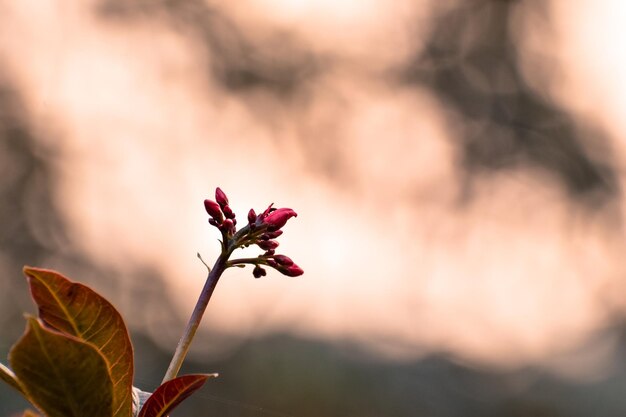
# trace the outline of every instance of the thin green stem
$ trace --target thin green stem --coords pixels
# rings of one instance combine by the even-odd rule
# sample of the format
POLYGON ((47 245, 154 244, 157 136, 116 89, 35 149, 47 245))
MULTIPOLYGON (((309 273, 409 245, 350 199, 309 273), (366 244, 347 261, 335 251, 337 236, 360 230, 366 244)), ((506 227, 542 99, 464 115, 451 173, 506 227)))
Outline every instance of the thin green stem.
POLYGON ((184 331, 183 335, 179 341, 172 359, 163 380, 165 382, 176 377, 188 352, 192 340, 195 335, 212 294, 221 275, 227 267, 227 261, 230 251, 223 251, 216 261, 213 267, 210 271, 191 316, 184 331))

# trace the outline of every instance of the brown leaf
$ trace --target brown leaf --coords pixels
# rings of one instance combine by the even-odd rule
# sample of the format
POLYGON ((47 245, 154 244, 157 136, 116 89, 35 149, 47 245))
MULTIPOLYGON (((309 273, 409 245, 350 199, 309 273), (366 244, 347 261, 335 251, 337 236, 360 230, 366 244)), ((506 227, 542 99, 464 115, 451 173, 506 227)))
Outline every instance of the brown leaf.
POLYGON ((22 394, 22 395, 26 397, 26 395, 16 378, 15 374, 7 367, 4 364, 0 363, 0 379, 2 380, 22 394))
POLYGON ((25 410, 22 416, 23 417, 42 417, 41 415, 31 410, 25 410))
POLYGON ((133 374, 133 350, 127 330, 121 315, 107 300, 85 285, 74 282, 55 271, 29 267, 25 267, 24 272, 28 280, 32 296, 39 309, 39 315, 45 324, 63 333, 74 336, 92 344, 104 357, 109 366, 114 389, 113 394, 113 417, 130 417, 132 413, 132 401, 131 394, 133 374))
POLYGON ((28 395, 28 399, 49 417, 112 417, 113 386, 106 361, 94 346, 77 338, 44 327, 42 322, 30 316, 25 334, 12 348, 9 355, 10 362, 20 383, 28 395))
POLYGON ((168 381, 159 386, 155 392, 148 398, 141 410, 138 417, 164 417, 185 399, 202 386, 209 377, 216 377, 218 374, 194 374, 190 375, 185 375, 168 381))

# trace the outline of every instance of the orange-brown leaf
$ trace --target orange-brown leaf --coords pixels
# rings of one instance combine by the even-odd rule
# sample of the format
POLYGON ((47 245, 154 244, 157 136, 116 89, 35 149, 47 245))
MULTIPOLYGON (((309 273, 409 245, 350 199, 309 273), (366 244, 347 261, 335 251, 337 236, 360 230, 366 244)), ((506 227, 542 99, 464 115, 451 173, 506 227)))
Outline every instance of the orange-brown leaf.
POLYGON ((23 417, 41 417, 41 415, 31 410, 25 410, 22 416, 23 417))
POLYGON ((63 333, 74 336, 91 344, 103 355, 107 362, 113 383, 113 417, 130 417, 132 413, 132 399, 131 394, 133 374, 133 354, 131 342, 124 322, 120 314, 107 300, 85 285, 74 282, 55 271, 29 267, 25 267, 24 272, 28 280, 32 296, 38 307, 40 317, 45 324, 63 333))
POLYGON ((0 379, 2 380, 26 397, 26 395, 23 390, 16 378, 15 374, 7 367, 4 364, 0 363, 0 379))
POLYGON ((29 400, 49 417, 112 417, 113 387, 106 361, 94 346, 75 337, 44 327, 42 323, 34 317, 29 317, 26 333, 12 348, 9 356, 12 367, 29 400))
POLYGON ((202 386, 209 377, 216 377, 218 374, 194 374, 190 375, 185 375, 168 381, 159 386, 155 392, 150 396, 143 406, 138 417, 164 417, 185 399, 202 386))

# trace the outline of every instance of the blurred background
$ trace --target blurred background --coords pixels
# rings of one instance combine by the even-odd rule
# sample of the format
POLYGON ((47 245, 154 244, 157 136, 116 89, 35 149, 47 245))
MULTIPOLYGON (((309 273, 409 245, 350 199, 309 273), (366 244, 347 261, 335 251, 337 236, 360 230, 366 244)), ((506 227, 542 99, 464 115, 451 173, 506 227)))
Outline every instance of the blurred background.
MULTIPOLYGON (((626 3, 619 0, 445 0, 317 0, 244 0, 233 2, 194 0, 92 0, 86 1, 24 0, 0 2, 0 355, 2 362, 24 329, 23 312, 35 312, 21 270, 23 264, 57 269, 105 294, 121 311, 129 326, 136 353, 136 386, 151 391, 159 384, 207 273, 195 253, 212 262, 219 250, 217 232, 208 225, 202 202, 221 186, 242 220, 250 207, 261 210, 271 202, 299 213, 286 227, 279 249, 303 267, 305 276, 290 279, 273 271, 256 281, 248 269, 228 271, 219 283, 183 371, 221 373, 173 415, 237 417, 554 416, 623 416, 626 411, 626 303, 623 172, 626 156, 626 26, 626 3)), ((0 416, 10 416, 27 406, 7 386, 0 386, 0 416)))

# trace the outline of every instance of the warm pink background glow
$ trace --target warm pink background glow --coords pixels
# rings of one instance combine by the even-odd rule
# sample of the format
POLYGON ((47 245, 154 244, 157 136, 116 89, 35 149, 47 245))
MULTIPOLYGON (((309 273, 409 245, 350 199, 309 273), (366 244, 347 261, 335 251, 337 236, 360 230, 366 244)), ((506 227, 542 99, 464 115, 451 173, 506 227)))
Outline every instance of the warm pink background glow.
MULTIPOLYGON (((262 280, 253 280, 249 270, 230 270, 220 283, 205 324, 240 337, 272 331, 287 331, 307 336, 353 341, 374 352, 393 358, 416 357, 434 349, 448 351, 463 359, 509 367, 535 360, 573 375, 601 371, 611 345, 582 357, 570 358, 567 352, 624 307, 624 232, 609 221, 625 204, 590 214, 576 207, 551 180, 524 169, 480 181, 475 200, 465 207, 458 206, 457 157, 448 140, 461 127, 429 91, 407 90, 381 82, 378 76, 385 67, 408 59, 410 41, 415 49, 416 32, 427 31, 431 2, 367 0, 335 1, 252 0, 226 3, 221 10, 262 38, 269 28, 281 27, 332 61, 333 69, 314 81, 309 100, 289 104, 260 93, 233 94, 207 82, 196 44, 167 26, 144 22, 129 26, 103 22, 89 13, 90 3, 24 0, 1 4, 0 58, 23 93, 37 129, 57 133, 40 146, 56 151, 59 180, 56 192, 74 242, 99 263, 124 271, 128 262, 150 263, 167 277, 173 302, 187 316, 203 283, 205 270, 195 257, 196 251, 211 260, 218 249, 216 233, 208 227, 201 202, 219 185, 227 192, 236 212, 243 218, 250 207, 260 210, 271 202, 297 210, 299 217, 287 224, 280 248, 305 268, 305 276, 293 280, 272 272, 262 280), (336 163, 331 176, 319 175, 320 153, 336 163), (267 107, 265 116, 250 110, 250 102, 267 107), (407 27, 418 16, 424 28, 407 27)), ((517 16, 517 35, 528 82, 548 98, 609 135, 616 151, 611 157, 620 169, 626 158, 626 49, 626 3, 619 1, 554 1, 554 27, 541 26, 521 2, 517 16)), ((169 346, 175 342, 159 332, 158 323, 137 323, 145 327, 169 346)))

